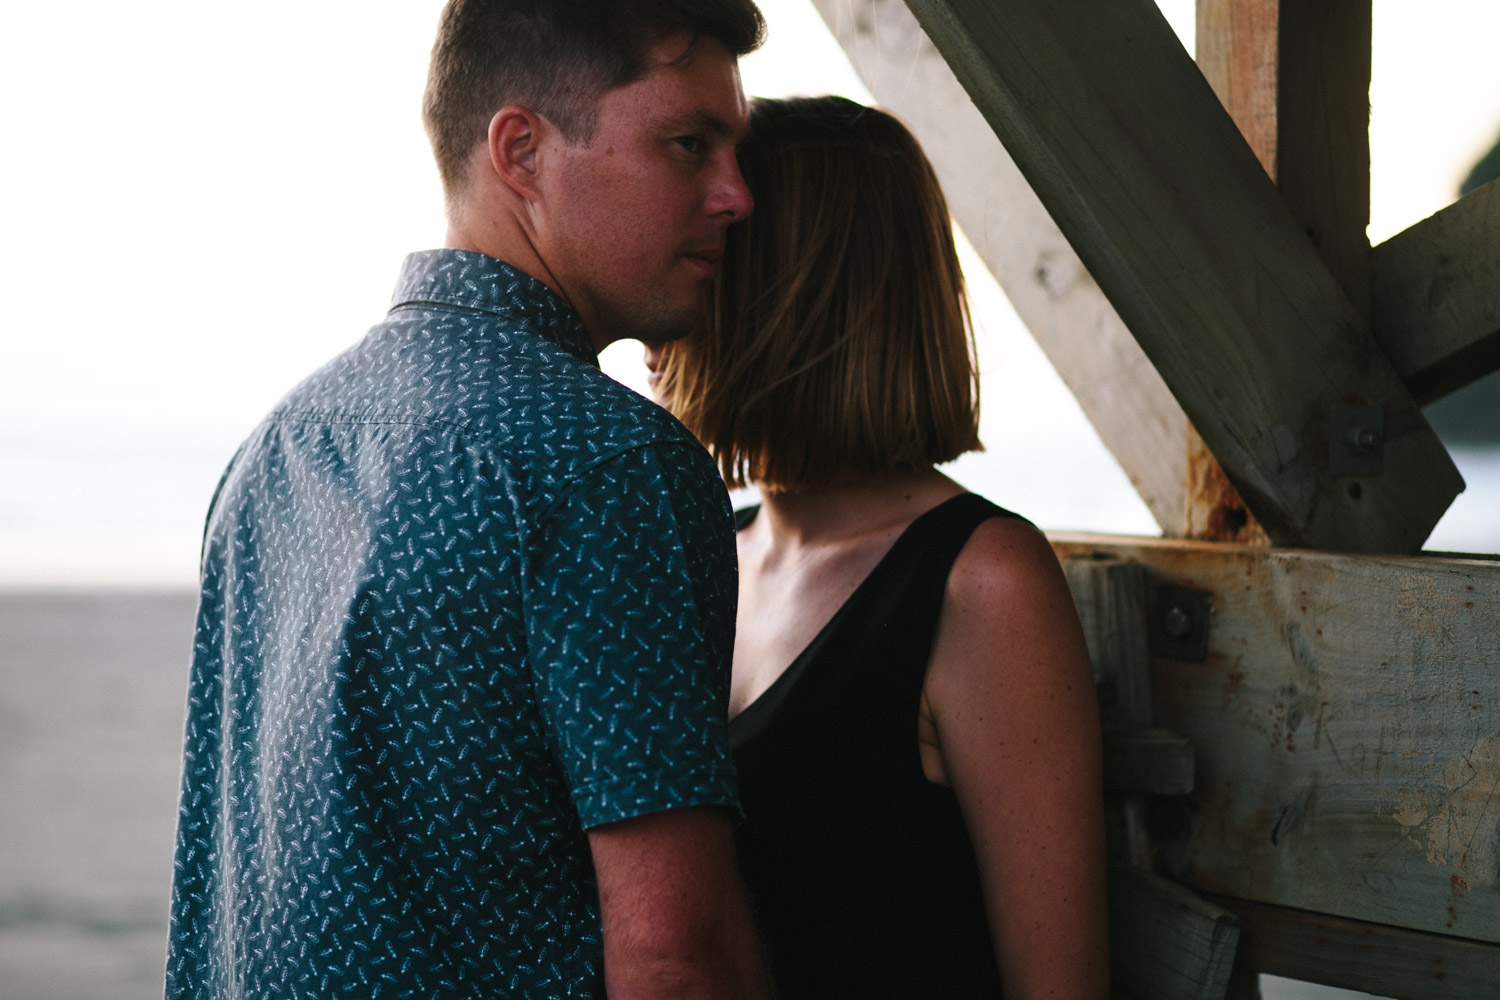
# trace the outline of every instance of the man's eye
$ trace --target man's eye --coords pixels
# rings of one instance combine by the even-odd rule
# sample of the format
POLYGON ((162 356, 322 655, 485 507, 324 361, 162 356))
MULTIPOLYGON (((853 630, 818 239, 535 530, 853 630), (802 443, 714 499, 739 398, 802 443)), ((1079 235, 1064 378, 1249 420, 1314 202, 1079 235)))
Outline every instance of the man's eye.
POLYGON ((695 136, 682 136, 677 138, 673 141, 687 152, 696 154, 703 150, 705 145, 702 139, 695 136))

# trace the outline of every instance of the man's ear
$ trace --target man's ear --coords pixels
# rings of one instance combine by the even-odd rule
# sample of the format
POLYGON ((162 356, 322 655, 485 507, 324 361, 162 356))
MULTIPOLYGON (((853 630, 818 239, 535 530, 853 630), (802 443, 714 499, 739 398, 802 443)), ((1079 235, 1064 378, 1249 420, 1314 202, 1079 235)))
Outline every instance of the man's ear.
POLYGON ((517 105, 509 105, 499 110, 492 118, 487 132, 487 148, 491 167, 502 181, 529 202, 539 193, 538 183, 539 148, 548 124, 532 111, 517 105))

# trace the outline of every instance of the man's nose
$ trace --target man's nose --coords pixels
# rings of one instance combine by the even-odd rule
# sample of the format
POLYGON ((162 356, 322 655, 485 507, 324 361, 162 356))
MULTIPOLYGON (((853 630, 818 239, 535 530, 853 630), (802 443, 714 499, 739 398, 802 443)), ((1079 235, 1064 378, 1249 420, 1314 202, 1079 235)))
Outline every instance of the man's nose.
POLYGON ((715 189, 711 196, 709 206, 710 214, 727 216, 731 222, 741 221, 750 215, 754 208, 754 199, 740 171, 737 159, 730 153, 718 179, 715 189))

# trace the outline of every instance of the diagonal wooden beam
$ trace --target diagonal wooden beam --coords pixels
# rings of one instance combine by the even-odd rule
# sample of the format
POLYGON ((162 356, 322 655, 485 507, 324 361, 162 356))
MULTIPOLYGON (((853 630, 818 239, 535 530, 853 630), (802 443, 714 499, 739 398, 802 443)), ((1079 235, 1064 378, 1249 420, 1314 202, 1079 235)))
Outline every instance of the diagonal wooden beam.
POLYGON ((1179 405, 956 78, 902 0, 812 0, 876 101, 902 118, 922 144, 939 177, 953 216, 1142 498, 1165 535, 1182 534, 1186 479, 1184 445, 1187 423, 1179 405))
POLYGON ((1482 186, 1454 204, 1377 246, 1373 252, 1372 331, 1419 403, 1429 403, 1500 368, 1500 180, 1482 186))
POLYGON ((1246 145, 1152 0, 907 0, 913 11, 1135 336, 1258 520, 1277 544, 1355 551, 1415 552, 1463 485, 1453 463, 1246 145), (1355 438, 1379 435, 1379 473, 1373 462, 1361 476, 1333 474, 1345 442, 1339 409, 1352 404, 1370 408, 1384 426, 1348 428, 1355 438))

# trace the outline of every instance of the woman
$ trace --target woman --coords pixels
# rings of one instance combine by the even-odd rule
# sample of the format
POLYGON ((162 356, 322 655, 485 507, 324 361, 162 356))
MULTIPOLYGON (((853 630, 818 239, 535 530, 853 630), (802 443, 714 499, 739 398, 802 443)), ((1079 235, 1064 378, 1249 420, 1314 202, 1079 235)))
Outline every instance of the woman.
POLYGON ((932 170, 911 135, 891 116, 838 98, 757 101, 741 166, 758 204, 753 218, 731 230, 717 286, 711 333, 648 352, 659 398, 706 442, 731 485, 757 484, 763 502, 739 514, 740 596, 730 706, 731 732, 745 816, 738 835, 742 863, 782 1000, 806 997, 996 997, 1102 998, 1107 994, 1099 729, 1090 667, 1069 593, 1050 545, 1031 524, 964 490, 933 467, 979 446, 973 344, 945 203, 932 170))

